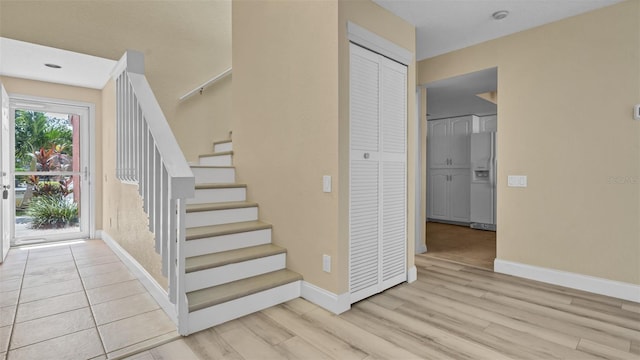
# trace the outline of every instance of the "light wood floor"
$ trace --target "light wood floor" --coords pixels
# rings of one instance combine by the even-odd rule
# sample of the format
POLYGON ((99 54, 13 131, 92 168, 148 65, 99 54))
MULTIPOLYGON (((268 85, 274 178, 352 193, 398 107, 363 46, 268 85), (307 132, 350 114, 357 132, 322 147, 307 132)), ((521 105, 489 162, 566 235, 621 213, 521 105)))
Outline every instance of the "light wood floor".
POLYGON ((491 231, 478 230, 463 226, 431 222, 427 222, 426 238, 427 252, 425 255, 483 268, 493 270, 493 264, 496 257, 496 233, 491 231))
POLYGON ((423 256, 417 256, 418 280, 411 284, 403 284, 354 305, 351 310, 336 316, 302 299, 298 299, 169 343, 129 358, 138 360, 183 359, 479 359, 640 359, 640 304, 517 278, 423 256))

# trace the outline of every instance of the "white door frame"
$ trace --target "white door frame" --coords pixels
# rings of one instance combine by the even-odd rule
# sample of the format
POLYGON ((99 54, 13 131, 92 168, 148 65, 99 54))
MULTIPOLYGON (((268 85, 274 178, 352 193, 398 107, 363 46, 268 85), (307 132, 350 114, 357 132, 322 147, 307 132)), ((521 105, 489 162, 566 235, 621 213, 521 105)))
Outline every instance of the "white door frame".
POLYGON ((422 154, 423 142, 427 139, 422 137, 422 129, 426 124, 423 125, 421 117, 421 112, 425 110, 421 105, 422 101, 421 97, 423 88, 422 86, 416 86, 416 101, 415 142, 415 177, 414 181, 416 182, 415 205, 415 229, 416 233, 415 240, 415 254, 421 254, 427 252, 426 241, 426 235, 423 226, 426 221, 426 201, 424 206, 422 206, 422 201, 423 195, 422 190, 422 170, 425 165, 422 154))
MULTIPOLYGON (((83 157, 87 161, 85 162, 86 170, 82 175, 86 180, 86 189, 82 189, 82 196, 81 201, 88 210, 86 215, 84 214, 86 230, 81 234, 93 239, 95 236, 95 173, 95 104, 86 102, 35 96, 22 94, 9 93, 10 105, 11 127, 15 126, 15 109, 25 109, 42 112, 49 111, 58 111, 66 109, 73 111, 77 111, 86 112, 86 118, 85 126, 81 128, 81 148, 84 150, 83 157), (40 106, 30 106, 30 104, 45 104, 44 108, 40 106), (51 109, 54 106, 57 110, 51 109)), ((12 241, 15 239, 14 226, 15 218, 15 210, 12 213, 12 231, 11 235, 12 241)), ((15 177, 14 161, 14 153, 12 150, 11 169, 11 176, 15 177)), ((61 236, 51 236, 51 240, 60 240, 68 237, 68 234, 61 236)), ((12 138, 10 146, 14 147, 12 138)), ((12 206, 15 208, 15 202, 12 206)))
MULTIPOLYGON (((11 205, 15 206, 14 196, 13 198, 12 180, 10 168, 11 161, 10 156, 10 152, 2 152, 0 159, 0 188, 0 192, 7 190, 8 199, 0 199, 0 263, 3 263, 8 253, 11 240, 11 213, 14 209, 11 205)), ((2 111, 0 134, 2 137, 0 140, 0 145, 9 147, 11 142, 9 134, 11 133, 9 102, 9 98, 2 83, 0 82, 1 99, 0 103, 2 111)))

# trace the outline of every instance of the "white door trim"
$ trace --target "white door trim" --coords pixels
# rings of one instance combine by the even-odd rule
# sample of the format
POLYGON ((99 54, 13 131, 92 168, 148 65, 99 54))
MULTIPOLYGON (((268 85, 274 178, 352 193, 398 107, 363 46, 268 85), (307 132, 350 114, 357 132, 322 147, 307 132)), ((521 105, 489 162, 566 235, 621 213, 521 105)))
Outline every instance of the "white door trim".
MULTIPOLYGON (((29 103, 46 103, 62 107, 79 108, 86 108, 88 113, 87 118, 88 128, 86 134, 86 150, 87 164, 89 173, 88 184, 88 188, 82 191, 89 197, 88 208, 88 238, 95 238, 95 232, 96 196, 95 192, 96 150, 95 145, 96 141, 95 126, 96 113, 95 109, 96 105, 93 103, 72 100, 51 98, 17 93, 9 93, 12 124, 13 125, 13 119, 15 115, 15 105, 25 105, 29 103)), ((46 111, 46 109, 33 108, 36 111, 46 111)), ((18 106, 18 108, 28 108, 28 106, 18 106)), ((12 232, 12 239, 15 234, 12 232)))
POLYGON ((416 146, 415 149, 415 177, 414 181, 416 182, 415 201, 415 254, 421 254, 427 252, 425 231, 423 231, 423 226, 426 221, 426 208, 422 206, 422 169, 425 164, 422 157, 422 127, 423 125, 421 121, 421 105, 422 87, 417 85, 416 90, 416 115, 415 135, 414 137, 416 146))
POLYGON ((350 21, 347 24, 347 34, 348 40, 359 45, 389 58, 407 66, 410 66, 414 58, 413 52, 398 45, 362 27, 350 21))
MULTIPOLYGON (((0 199, 0 263, 3 263, 8 253, 11 240, 10 225, 11 214, 14 210, 15 202, 13 188, 9 189, 7 199, 0 199)), ((11 149, 10 126, 10 103, 8 95, 1 81, 0 82, 1 99, 0 102, 2 109, 2 119, 0 125, 0 142, 1 146, 6 146, 11 149)), ((0 190, 4 192, 6 186, 12 186, 12 178, 10 174, 11 152, 0 154, 0 184, 3 185, 0 190)))

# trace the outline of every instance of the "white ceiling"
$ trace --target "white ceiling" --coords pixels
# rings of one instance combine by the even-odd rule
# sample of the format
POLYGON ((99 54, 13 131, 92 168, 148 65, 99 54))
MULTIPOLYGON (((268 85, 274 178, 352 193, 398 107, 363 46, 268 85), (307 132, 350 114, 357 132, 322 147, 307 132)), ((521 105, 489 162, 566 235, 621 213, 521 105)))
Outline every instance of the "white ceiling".
POLYGON ((111 72, 117 61, 44 46, 24 42, 6 38, 0 38, 0 75, 76 86, 97 89, 102 89, 108 80, 111 72), (56 69, 46 67, 45 63, 57 64, 62 68, 56 69))
POLYGON ((372 0, 376 3, 416 26, 417 60, 422 60, 493 39, 559 20, 620 2, 621 0, 372 0), (501 20, 494 20, 491 15, 498 10, 506 10, 510 12, 509 16, 501 20))
POLYGON ((472 114, 480 116, 493 115, 497 113, 497 106, 493 103, 478 97, 477 94, 493 91, 497 91, 497 68, 493 68, 434 82, 427 85, 427 120, 454 117, 472 114))
MULTIPOLYGON (((557 20, 616 3, 623 0, 372 0, 416 26, 417 45, 417 60, 424 59, 557 20), (491 19, 491 14, 498 10, 508 10, 511 14, 506 18, 499 21, 491 19)), ((28 43, 0 37, 0 75, 44 81, 91 88, 102 89, 117 61, 28 43), (45 62, 61 65, 62 69, 52 69, 44 66, 45 62)))

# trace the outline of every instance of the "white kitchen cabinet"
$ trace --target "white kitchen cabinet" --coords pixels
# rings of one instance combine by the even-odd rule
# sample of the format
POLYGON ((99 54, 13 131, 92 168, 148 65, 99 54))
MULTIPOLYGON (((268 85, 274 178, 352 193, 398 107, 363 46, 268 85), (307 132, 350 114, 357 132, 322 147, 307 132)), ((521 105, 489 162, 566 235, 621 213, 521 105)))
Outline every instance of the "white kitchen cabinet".
POLYGON ((406 249, 407 245, 407 175, 406 162, 407 102, 407 67, 352 43, 350 49, 350 133, 349 272, 350 302, 355 302, 382 291, 407 279, 406 249))
POLYGON ((429 219, 457 222, 469 222, 470 194, 470 135, 480 124, 479 117, 472 115, 459 117, 428 121, 427 145, 428 161, 428 189, 427 196, 428 200, 427 215, 429 219))
POLYGON ((490 115, 486 116, 478 117, 474 119, 473 130, 474 133, 497 132, 497 115, 490 115))
POLYGON ((470 196, 470 169, 430 169, 428 181, 428 217, 435 220, 442 220, 460 222, 469 222, 470 196))
POLYGON ((428 121, 428 131, 427 135, 429 168, 467 168, 470 166, 469 157, 469 136, 472 132, 474 119, 477 119, 477 116, 470 115, 461 117, 428 121))

